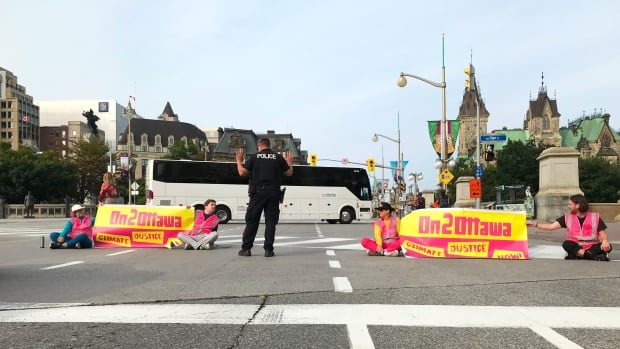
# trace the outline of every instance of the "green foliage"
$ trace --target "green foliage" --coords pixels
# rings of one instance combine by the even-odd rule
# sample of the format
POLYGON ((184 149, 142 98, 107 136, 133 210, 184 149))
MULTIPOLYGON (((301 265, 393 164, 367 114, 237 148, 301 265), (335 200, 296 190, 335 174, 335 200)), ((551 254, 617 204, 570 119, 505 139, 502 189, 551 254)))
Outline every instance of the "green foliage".
POLYGON ((82 202, 89 194, 95 203, 102 183, 102 176, 107 170, 107 166, 109 159, 106 155, 109 150, 108 145, 95 136, 91 136, 89 140, 81 139, 73 143, 73 156, 72 161, 77 169, 77 188, 75 197, 78 202, 82 202))
POLYGON ((24 197, 28 191, 32 192, 38 202, 60 203, 66 195, 71 195, 76 182, 75 169, 74 165, 68 162, 55 159, 53 152, 36 153, 31 147, 23 146, 16 151, 11 150, 10 147, 0 146, 0 194, 10 203, 23 203, 24 197))
POLYGON ((507 143, 497 155, 497 185, 515 185, 522 184, 526 186, 530 186, 533 194, 538 191, 539 181, 539 164, 536 159, 547 146, 537 145, 532 141, 525 144, 520 141, 515 142, 510 140, 507 143))
POLYGON ((589 202, 606 203, 613 203, 618 201, 618 190, 620 190, 620 166, 608 163, 604 158, 596 158, 579 159, 579 184, 589 202))
POLYGON ((180 160, 184 159, 191 160, 202 160, 204 159, 200 150, 193 142, 188 142, 187 145, 182 141, 179 141, 168 147, 168 154, 162 158, 167 159, 171 159, 180 160))

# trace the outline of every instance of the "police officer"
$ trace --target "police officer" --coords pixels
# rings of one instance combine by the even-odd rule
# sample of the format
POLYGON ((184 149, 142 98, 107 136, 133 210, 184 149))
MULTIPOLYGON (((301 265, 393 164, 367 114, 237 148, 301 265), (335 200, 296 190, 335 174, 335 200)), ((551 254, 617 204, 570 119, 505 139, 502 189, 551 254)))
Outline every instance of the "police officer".
POLYGON ((265 222, 265 239, 264 244, 265 258, 274 256, 273 248, 276 227, 279 217, 281 175, 291 176, 293 172, 293 155, 288 151, 285 158, 270 149, 270 142, 268 138, 262 138, 258 140, 257 153, 249 157, 243 165, 244 149, 238 148, 236 154, 237 168, 240 176, 251 176, 249 191, 250 201, 245 215, 246 224, 242 240, 242 249, 238 252, 239 256, 251 256, 251 250, 258 230, 261 214, 264 210, 265 222))

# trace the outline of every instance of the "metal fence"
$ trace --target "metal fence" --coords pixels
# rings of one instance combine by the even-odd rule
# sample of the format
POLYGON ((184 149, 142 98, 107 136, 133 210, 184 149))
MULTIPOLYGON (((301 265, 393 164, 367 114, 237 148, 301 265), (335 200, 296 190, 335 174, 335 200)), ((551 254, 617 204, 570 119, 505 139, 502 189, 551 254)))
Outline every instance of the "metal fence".
MULTIPOLYGON (((39 218, 57 218, 68 217, 68 211, 70 214, 70 209, 71 205, 57 204, 38 204, 34 206, 33 216, 39 218)), ((22 204, 0 204, 0 218, 18 218, 26 216, 26 207, 22 204)), ((83 205, 85 214, 92 216, 96 214, 97 206, 95 205, 83 205)))

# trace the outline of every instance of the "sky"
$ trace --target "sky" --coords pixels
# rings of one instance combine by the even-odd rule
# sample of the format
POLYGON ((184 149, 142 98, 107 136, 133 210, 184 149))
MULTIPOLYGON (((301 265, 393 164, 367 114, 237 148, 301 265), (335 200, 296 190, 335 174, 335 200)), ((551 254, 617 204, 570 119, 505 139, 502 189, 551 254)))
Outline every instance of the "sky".
POLYGON ((464 91, 464 68, 473 62, 484 102, 490 114, 488 130, 522 127, 530 97, 536 98, 543 74, 549 96, 557 101, 563 127, 568 121, 601 109, 611 114, 611 127, 620 130, 620 1, 464 1, 327 1, 242 0, 162 1, 72 1, 0 0, 3 9, 0 54, 0 66, 14 73, 35 100, 116 99, 125 106, 130 95, 135 96, 137 113, 147 118, 156 118, 169 100, 180 120, 203 128, 234 127, 263 133, 270 129, 302 139, 301 149, 318 154, 320 166, 339 166, 342 159, 362 163, 372 156, 381 164, 397 159, 397 143, 381 137, 379 142, 371 142, 374 133, 396 139, 400 127, 402 159, 409 161, 404 173, 422 172, 421 189, 435 189, 438 180, 433 164, 437 157, 430 143, 426 121, 441 119, 441 89, 411 78, 404 89, 395 84, 401 71, 440 83, 442 63, 442 33, 445 33, 446 101, 448 119, 456 119, 464 91))

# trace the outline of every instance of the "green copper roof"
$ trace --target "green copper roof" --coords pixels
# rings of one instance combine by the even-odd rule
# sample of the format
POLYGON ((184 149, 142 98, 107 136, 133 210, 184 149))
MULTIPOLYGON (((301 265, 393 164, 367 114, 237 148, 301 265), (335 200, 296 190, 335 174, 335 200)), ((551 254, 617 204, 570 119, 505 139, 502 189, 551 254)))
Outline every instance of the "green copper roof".
POLYGON ((502 150, 509 140, 511 140, 514 142, 521 142, 525 144, 529 141, 530 137, 529 130, 512 129, 514 130, 496 130, 490 134, 502 134, 506 135, 507 140, 505 142, 501 142, 495 143, 494 150, 497 151, 502 150))

